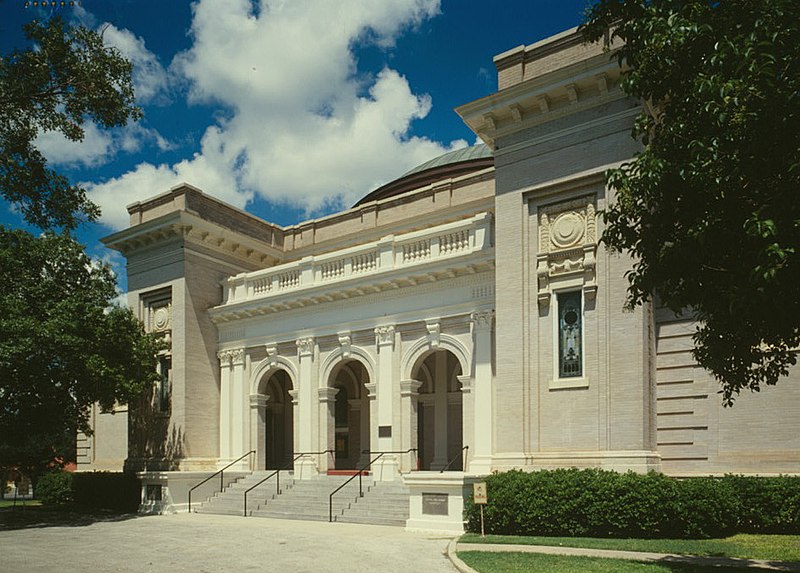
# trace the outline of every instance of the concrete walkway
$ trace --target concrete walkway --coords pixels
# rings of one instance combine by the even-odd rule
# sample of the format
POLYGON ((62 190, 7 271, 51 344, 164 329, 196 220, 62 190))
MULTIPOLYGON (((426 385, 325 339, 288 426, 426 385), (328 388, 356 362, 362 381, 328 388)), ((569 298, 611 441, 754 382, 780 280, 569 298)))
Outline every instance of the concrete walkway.
POLYGON ((752 568, 757 569, 800 573, 800 563, 789 563, 777 561, 715 557, 708 557, 666 554, 626 551, 547 546, 459 543, 453 539, 448 546, 448 555, 455 566, 462 573, 478 573, 457 557, 457 551, 512 552, 517 552, 573 556, 582 556, 620 559, 650 562, 672 563, 702 566, 717 566, 722 571, 734 568, 752 568))
POLYGON ((394 527, 196 514, 180 514, 164 516, 139 517, 118 521, 99 521, 91 524, 41 526, 0 531, 0 568, 4 571, 48 572, 67 566, 91 573, 153 571, 214 573, 230 571, 327 572, 397 572, 456 573, 446 555, 446 547, 452 537, 407 533, 402 528, 394 527))

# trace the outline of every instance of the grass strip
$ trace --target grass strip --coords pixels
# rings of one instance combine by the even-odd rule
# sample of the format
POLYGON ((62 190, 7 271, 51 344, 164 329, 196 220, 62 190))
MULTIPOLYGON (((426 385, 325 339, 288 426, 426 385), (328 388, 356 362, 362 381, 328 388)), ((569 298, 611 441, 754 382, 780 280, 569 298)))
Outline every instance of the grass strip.
MULTIPOLYGON (((526 573, 530 572, 567 573, 721 573, 721 568, 710 566, 706 567, 686 564, 668 563, 651 563, 602 558, 562 556, 524 553, 494 553, 475 551, 459 551, 457 556, 468 565, 480 573, 526 573)), ((761 569, 728 569, 724 571, 740 572, 766 571, 761 569)))
POLYGON ((462 543, 480 543, 538 545, 649 552, 688 555, 692 555, 800 562, 800 535, 768 535, 738 534, 727 538, 695 540, 657 539, 571 538, 565 537, 511 536, 488 535, 483 538, 476 534, 467 533, 458 541, 462 543))

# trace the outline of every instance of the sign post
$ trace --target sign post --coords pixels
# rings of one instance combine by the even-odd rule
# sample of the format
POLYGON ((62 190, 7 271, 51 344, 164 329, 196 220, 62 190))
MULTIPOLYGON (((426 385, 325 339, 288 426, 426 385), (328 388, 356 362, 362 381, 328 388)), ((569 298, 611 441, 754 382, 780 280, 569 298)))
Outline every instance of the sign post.
POLYGON ((485 537, 484 526, 484 513, 483 509, 488 500, 487 495, 487 488, 485 482, 473 483, 473 499, 475 504, 479 505, 480 509, 481 523, 481 537, 485 537))

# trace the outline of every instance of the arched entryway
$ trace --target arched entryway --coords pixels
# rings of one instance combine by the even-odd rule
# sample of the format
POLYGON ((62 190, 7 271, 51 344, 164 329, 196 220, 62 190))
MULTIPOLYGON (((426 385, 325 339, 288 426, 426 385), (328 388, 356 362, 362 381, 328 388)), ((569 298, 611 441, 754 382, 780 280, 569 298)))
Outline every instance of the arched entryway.
POLYGON ((269 469, 285 469, 290 466, 293 455, 293 406, 291 396, 289 392, 292 386, 288 373, 283 370, 278 370, 263 379, 258 390, 266 397, 263 420, 259 421, 263 424, 263 432, 259 432, 259 436, 263 436, 259 443, 265 461, 264 468, 269 469))
POLYGON ((463 464, 460 454, 463 443, 463 411, 461 385, 457 377, 461 374, 461 367, 456 355, 446 350, 434 350, 420 358, 413 371, 413 378, 420 381, 417 415, 417 441, 419 465, 421 470, 441 470, 452 460, 449 470, 463 470, 463 464))
POLYGON ((363 364, 357 360, 344 360, 334 368, 329 378, 329 386, 336 390, 333 406, 333 428, 334 436, 332 437, 336 470, 347 470, 356 469, 369 457, 362 451, 370 449, 370 427, 369 423, 370 409, 368 392, 364 385, 369 383, 369 376, 363 364))

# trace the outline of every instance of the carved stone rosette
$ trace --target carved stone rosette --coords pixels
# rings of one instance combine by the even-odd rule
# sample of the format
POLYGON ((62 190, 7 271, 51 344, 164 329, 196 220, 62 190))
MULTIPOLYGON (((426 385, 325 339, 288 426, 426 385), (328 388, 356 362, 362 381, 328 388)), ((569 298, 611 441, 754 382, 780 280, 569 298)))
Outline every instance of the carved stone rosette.
POLYGON ((552 292, 552 283, 564 278, 582 277, 584 294, 587 299, 595 298, 597 288, 595 268, 597 243, 596 230, 596 214, 593 196, 586 196, 566 202, 540 207, 538 211, 539 225, 539 250, 537 256, 538 301, 540 305, 548 305, 552 292))

